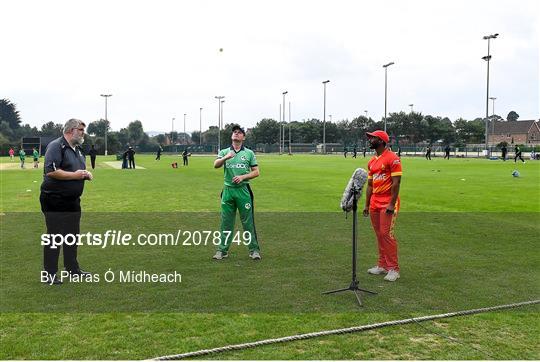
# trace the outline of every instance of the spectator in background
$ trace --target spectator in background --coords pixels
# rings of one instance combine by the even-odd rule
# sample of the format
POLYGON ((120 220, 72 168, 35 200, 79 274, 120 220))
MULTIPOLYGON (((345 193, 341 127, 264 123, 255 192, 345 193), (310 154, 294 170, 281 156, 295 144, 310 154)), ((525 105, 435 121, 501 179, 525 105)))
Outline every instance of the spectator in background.
POLYGON ((450 150, 451 150, 449 145, 448 144, 445 148, 445 154, 444 158, 446 159, 446 157, 449 161, 450 157, 450 150))
POLYGON ((506 144, 503 144, 502 149, 501 147, 502 157, 503 161, 506 161, 507 151, 508 153, 507 149, 506 144))
POLYGON ((97 155, 97 151, 94 146, 95 145, 91 145, 91 148, 88 153, 90 157, 91 161, 91 165, 92 169, 95 169, 95 163, 97 155))
POLYGON ((130 146, 127 151, 127 155, 129 163, 129 169, 135 169, 135 161, 134 157, 135 151, 132 149, 134 148, 130 146))

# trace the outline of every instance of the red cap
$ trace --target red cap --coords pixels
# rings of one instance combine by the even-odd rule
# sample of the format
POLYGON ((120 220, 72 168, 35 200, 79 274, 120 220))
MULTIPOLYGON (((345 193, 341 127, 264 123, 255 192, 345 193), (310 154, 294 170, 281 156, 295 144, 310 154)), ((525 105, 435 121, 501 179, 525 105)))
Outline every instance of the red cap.
POLYGON ((389 143, 389 138, 388 134, 384 131, 380 130, 377 130, 373 132, 366 132, 366 135, 380 138, 382 140, 386 143, 389 143))

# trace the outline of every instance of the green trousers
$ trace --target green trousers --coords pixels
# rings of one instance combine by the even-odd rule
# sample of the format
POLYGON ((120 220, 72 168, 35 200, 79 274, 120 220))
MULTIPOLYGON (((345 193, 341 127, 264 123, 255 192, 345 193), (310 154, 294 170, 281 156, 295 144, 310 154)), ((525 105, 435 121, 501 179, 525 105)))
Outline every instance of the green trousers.
POLYGON ((218 250, 226 253, 231 245, 236 243, 238 244, 247 245, 250 251, 260 250, 259 249, 254 221, 253 195, 248 184, 240 187, 224 187, 221 198, 221 241, 218 250), (240 232, 238 237, 235 238, 234 228, 237 208, 238 209, 244 233, 240 232))

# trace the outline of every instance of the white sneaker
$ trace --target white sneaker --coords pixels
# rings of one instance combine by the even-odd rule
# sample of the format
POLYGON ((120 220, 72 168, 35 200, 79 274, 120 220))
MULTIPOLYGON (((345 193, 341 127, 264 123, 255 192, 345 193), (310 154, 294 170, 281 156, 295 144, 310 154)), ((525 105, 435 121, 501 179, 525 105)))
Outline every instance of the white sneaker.
POLYGON ((249 257, 253 260, 261 260, 261 257, 259 251, 255 250, 256 251, 253 251, 249 253, 249 257))
POLYGON ((387 273, 387 272, 384 268, 377 266, 376 266, 367 270, 367 271, 369 274, 378 275, 387 273))
POLYGON ((213 259, 217 260, 221 260, 228 257, 228 253, 223 252, 218 250, 213 257, 213 259))
POLYGON ((396 271, 392 269, 390 270, 389 270, 387 274, 384 278, 384 280, 392 282, 396 281, 400 276, 399 272, 396 271))

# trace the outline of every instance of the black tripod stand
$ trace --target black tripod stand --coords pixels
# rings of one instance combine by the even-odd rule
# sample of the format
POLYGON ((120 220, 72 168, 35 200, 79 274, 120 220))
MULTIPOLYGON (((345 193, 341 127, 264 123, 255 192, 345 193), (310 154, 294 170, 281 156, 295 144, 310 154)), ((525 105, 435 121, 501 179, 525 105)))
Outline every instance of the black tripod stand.
POLYGON ((322 294, 330 294, 347 291, 353 291, 355 295, 360 306, 362 306, 360 295, 360 291, 372 294, 377 294, 376 292, 370 291, 359 287, 359 282, 357 279, 356 271, 357 259, 357 207, 359 190, 355 187, 352 188, 353 196, 353 221, 352 244, 352 280, 349 286, 350 287, 325 292, 322 294))

